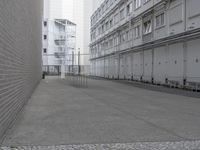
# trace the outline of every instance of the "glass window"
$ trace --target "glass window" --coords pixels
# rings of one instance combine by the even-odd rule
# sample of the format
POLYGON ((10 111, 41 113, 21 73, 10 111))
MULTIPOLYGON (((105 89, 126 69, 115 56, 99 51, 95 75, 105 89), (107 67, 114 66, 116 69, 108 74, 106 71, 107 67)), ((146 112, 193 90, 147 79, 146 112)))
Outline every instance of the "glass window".
POLYGON ((120 19, 123 19, 125 17, 124 10, 123 8, 120 12, 120 19))
POLYGON ((45 47, 43 50, 44 53, 47 53, 47 49, 45 47))
POLYGON ((156 16, 156 27, 158 27, 163 26, 165 21, 163 20, 165 20, 164 17, 164 13, 159 14, 161 15, 156 16))
POLYGON ((143 25, 143 27, 144 31, 143 29, 145 35, 146 34, 147 34, 151 32, 152 30, 152 24, 150 19, 149 21, 146 21, 143 25))
POLYGON ((131 3, 127 5, 127 15, 128 15, 133 12, 131 11, 133 10, 132 7, 132 3, 131 3))
POLYGON ((140 36, 140 26, 139 24, 136 28, 135 26, 135 38, 141 37, 140 36))
POLYGON ((141 0, 134 0, 135 8, 136 9, 140 7, 141 7, 141 0))

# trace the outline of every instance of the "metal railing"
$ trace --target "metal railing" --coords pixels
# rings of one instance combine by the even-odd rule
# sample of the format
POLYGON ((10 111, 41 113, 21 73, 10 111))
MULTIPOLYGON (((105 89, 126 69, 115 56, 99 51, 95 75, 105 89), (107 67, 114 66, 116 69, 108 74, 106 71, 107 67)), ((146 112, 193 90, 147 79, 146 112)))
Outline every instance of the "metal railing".
POLYGON ((74 74, 67 74, 66 77, 67 82, 68 81, 71 86, 78 88, 88 88, 88 76, 86 75, 76 74, 78 75, 74 74))

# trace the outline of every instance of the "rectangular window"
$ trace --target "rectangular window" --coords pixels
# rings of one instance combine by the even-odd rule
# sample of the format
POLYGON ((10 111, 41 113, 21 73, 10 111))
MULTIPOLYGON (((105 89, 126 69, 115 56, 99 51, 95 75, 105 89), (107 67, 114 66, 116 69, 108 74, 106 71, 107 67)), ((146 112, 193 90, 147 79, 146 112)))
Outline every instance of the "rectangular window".
POLYGON ((44 53, 47 53, 47 49, 45 47, 43 50, 44 53))
POLYGON ((157 28, 163 26, 165 21, 164 22, 165 18, 164 20, 165 16, 164 18, 164 13, 159 14, 161 15, 156 16, 156 26, 157 28))
POLYGON ((98 30, 99 36, 101 33, 101 27, 99 27, 98 30))
POLYGON ((133 9, 132 6, 133 8, 132 3, 131 3, 127 5, 127 15, 128 15, 132 13, 133 9))
POLYGON ((135 9, 136 9, 140 7, 141 7, 141 0, 134 0, 135 9))
POLYGON ((101 30, 103 34, 104 32, 104 25, 102 25, 102 30, 101 30))
POLYGON ((123 19, 125 17, 124 10, 123 8, 120 12, 120 19, 123 19))
POLYGON ((47 26, 47 22, 45 20, 44 22, 44 26, 47 26))
POLYGON ((106 25, 106 30, 110 29, 109 28, 109 22, 106 22, 105 27, 106 25))
POLYGON ((116 14, 114 18, 115 23, 118 23, 119 21, 119 14, 116 14))
POLYGON ((146 21, 143 25, 143 32, 144 34, 148 34, 148 33, 152 32, 152 24, 151 20, 146 21))
POLYGON ((44 35, 44 39, 46 40, 47 39, 47 35, 44 35))
POLYGON ((135 26, 135 38, 139 38, 140 36, 140 26, 139 24, 136 28, 135 26))
POLYGON ((114 26, 113 25, 113 19, 111 19, 110 22, 110 27, 114 26))
POLYGON ((121 40, 120 38, 121 43, 125 42, 126 40, 126 33, 123 33, 121 36, 121 40))
POLYGON ((130 40, 129 39, 129 31, 127 31, 126 34, 126 41, 130 40))

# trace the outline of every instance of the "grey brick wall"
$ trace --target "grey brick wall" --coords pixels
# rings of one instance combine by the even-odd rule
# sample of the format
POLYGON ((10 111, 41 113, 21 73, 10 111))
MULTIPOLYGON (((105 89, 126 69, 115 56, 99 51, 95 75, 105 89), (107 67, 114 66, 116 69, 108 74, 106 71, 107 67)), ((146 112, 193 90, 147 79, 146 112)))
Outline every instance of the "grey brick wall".
POLYGON ((37 85, 41 77, 41 61, 42 39, 42 14, 43 4, 42 0, 0 0, 0 139, 12 121, 31 95, 34 89, 37 85))

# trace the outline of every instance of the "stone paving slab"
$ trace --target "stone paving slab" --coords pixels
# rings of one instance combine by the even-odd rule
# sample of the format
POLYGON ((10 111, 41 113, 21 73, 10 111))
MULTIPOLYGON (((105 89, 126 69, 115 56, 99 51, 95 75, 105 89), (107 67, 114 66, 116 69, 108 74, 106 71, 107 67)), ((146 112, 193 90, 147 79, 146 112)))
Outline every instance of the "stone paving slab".
POLYGON ((200 150, 200 141, 182 141, 180 142, 146 142, 128 143, 124 143, 106 144, 92 144, 74 145, 69 145, 51 146, 27 146, 13 147, 15 146, 9 147, 2 147, 1 150, 200 150))

